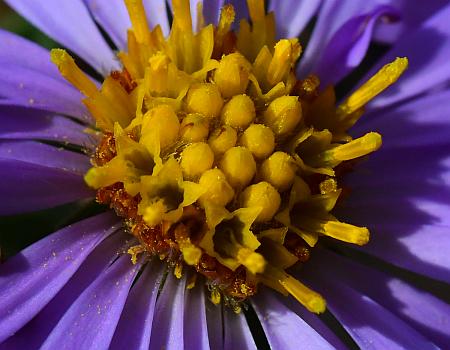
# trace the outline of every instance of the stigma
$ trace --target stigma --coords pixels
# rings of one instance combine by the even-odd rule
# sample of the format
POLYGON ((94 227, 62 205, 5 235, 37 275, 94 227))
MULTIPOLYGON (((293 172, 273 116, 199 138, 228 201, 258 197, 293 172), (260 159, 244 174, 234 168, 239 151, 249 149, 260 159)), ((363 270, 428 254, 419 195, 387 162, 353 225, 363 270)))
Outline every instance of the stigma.
POLYGON ((198 28, 193 29, 189 0, 172 0, 174 18, 169 36, 165 38, 159 25, 149 28, 142 0, 124 0, 133 26, 128 32, 128 50, 117 53, 123 69, 107 76, 100 88, 78 68, 72 57, 62 49, 51 50, 51 58, 63 76, 85 96, 83 100, 96 122, 95 128, 102 134, 92 159, 92 167, 85 175, 86 184, 97 191, 97 202, 109 205, 123 220, 124 226, 139 242, 128 251, 134 264, 140 254, 164 259, 177 277, 194 272, 198 277, 192 283, 203 281, 211 292, 211 301, 216 304, 223 301, 238 311, 242 302, 256 293, 260 285, 265 285, 286 295, 290 294, 310 311, 321 314, 326 308, 325 299, 285 271, 292 267, 306 263, 319 238, 324 236, 362 246, 369 241, 369 230, 339 221, 332 213, 342 194, 341 175, 346 165, 377 150, 382 144, 381 136, 374 131, 353 140, 348 131, 362 115, 366 104, 396 81, 407 67, 407 58, 399 58, 384 67, 337 107, 333 87, 321 88, 319 77, 311 75, 300 81, 295 74, 295 66, 303 50, 297 39, 275 40, 275 19, 273 13, 265 14, 263 0, 247 0, 251 21, 242 20, 237 30, 231 29, 236 13, 231 5, 224 5, 217 25, 204 25, 200 3, 198 10, 198 28))

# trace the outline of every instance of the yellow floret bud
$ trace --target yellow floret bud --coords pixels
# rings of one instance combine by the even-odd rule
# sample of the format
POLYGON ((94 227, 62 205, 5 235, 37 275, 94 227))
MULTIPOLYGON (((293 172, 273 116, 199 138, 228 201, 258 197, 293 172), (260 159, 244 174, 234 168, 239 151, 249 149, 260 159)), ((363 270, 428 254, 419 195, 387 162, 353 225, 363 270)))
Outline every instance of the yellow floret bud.
POLYGON ((207 203, 212 204, 219 206, 224 206, 232 200, 234 196, 234 191, 227 181, 225 176, 222 171, 216 168, 217 169, 210 169, 203 173, 198 183, 207 191, 200 197, 200 203, 204 205, 207 203))
POLYGON ((214 155, 210 147, 206 143, 202 142, 198 142, 190 145, 186 147, 183 151, 181 155, 181 167, 185 176, 188 178, 194 178, 200 176, 204 172, 212 167, 214 160, 214 155))
POLYGON ((223 126, 218 128, 213 132, 209 138, 208 142, 211 148, 215 154, 219 156, 223 154, 228 150, 236 145, 237 139, 237 133, 235 129, 229 126, 223 126))
POLYGON ((261 179, 268 182, 278 189, 281 192, 286 190, 290 187, 293 182, 295 175, 296 170, 296 166, 291 156, 283 152, 275 152, 267 159, 261 164, 259 176, 261 177, 261 179))
POLYGON ((247 127, 254 120, 256 115, 254 103, 250 97, 246 95, 234 95, 231 99, 224 107, 222 110, 221 115, 222 122, 226 125, 228 125, 238 129, 242 129, 247 127))
POLYGON ((263 222, 271 220, 280 207, 281 202, 281 198, 279 193, 272 185, 267 182, 263 181, 253 185, 249 186, 241 193, 240 198, 240 202, 242 207, 258 207, 262 208, 261 211, 255 221, 258 222, 263 222))
POLYGON ((154 139, 155 137, 159 140, 161 148, 169 146, 175 142, 178 136, 180 125, 178 118, 173 109, 168 105, 163 104, 155 107, 150 110, 144 115, 143 120, 141 134, 141 138, 144 138, 143 143, 145 139, 154 139))
POLYGON ((204 115, 204 116, 213 118, 219 116, 224 102, 219 90, 215 84, 205 83, 199 83, 191 86, 188 92, 186 102, 188 111, 192 113, 199 113, 204 115))
POLYGON ((183 141, 188 142, 199 142, 204 140, 207 138, 209 131, 209 123, 207 119, 201 115, 197 113, 189 114, 182 120, 180 130, 180 137, 183 141))
POLYGON ((245 57, 238 53, 233 53, 223 57, 219 63, 219 65, 214 74, 214 80, 225 98, 229 98, 235 95, 243 94, 246 90, 249 80, 251 65, 245 57))
POLYGON ((242 188, 247 185, 251 181, 254 176, 256 172, 256 164, 254 159, 250 151, 244 147, 233 147, 228 150, 223 156, 220 163, 220 169, 223 171, 227 178, 229 183, 235 188, 242 188))
POLYGON ((264 125, 260 124, 252 124, 245 130, 240 139, 240 144, 245 147, 249 149, 255 157, 259 159, 263 159, 270 155, 273 151, 275 147, 275 138, 272 130, 264 125))
POLYGON ((302 117, 302 112, 301 105, 296 96, 282 96, 272 101, 264 113, 263 118, 265 124, 270 127, 277 136, 282 136, 291 132, 296 128, 302 117))

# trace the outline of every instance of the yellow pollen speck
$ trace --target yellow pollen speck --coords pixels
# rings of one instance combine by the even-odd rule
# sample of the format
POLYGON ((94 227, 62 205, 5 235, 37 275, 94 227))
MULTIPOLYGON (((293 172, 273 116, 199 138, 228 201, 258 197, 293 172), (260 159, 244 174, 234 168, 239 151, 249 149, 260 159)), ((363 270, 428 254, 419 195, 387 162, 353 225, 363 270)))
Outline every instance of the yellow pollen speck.
POLYGON ((144 253, 146 250, 144 246, 140 245, 135 245, 137 246, 130 247, 127 252, 127 253, 131 255, 131 260, 133 264, 136 264, 138 255, 144 253))
POLYGON ((220 292, 219 292, 215 289, 211 291, 211 299, 212 303, 216 305, 220 304, 221 300, 221 296, 220 292))

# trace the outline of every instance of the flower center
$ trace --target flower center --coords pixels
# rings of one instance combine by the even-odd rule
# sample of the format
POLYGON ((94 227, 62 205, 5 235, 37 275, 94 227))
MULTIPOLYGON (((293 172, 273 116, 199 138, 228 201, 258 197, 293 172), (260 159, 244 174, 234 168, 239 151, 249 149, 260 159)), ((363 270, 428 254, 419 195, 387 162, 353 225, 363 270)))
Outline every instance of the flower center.
POLYGON ((86 183, 97 191, 97 201, 110 206, 123 219, 125 227, 140 243, 129 250, 134 262, 143 253, 166 260, 178 278, 190 268, 202 276, 211 291, 211 299, 215 304, 223 300, 237 310, 242 301, 255 294, 260 282, 284 294, 290 294, 312 312, 323 312, 326 306, 323 298, 286 272, 287 268, 307 261, 311 250, 322 235, 363 246, 369 239, 369 230, 338 221, 331 213, 341 195, 339 176, 346 162, 365 156, 381 147, 381 136, 375 132, 353 140, 346 131, 362 116, 364 105, 398 79, 408 64, 406 59, 399 58, 381 70, 336 108, 333 86, 320 91, 318 77, 312 75, 303 80, 296 79, 294 67, 302 52, 298 39, 285 39, 275 42, 274 15, 265 13, 263 0, 248 0, 251 23, 242 19, 237 32, 231 29, 235 14, 232 5, 227 5, 222 9, 218 26, 204 26, 200 7, 198 13, 198 31, 193 31, 188 0, 173 0, 174 19, 170 35, 165 39, 159 26, 149 30, 142 2, 138 0, 125 0, 133 26, 128 33, 128 50, 118 54, 124 70, 110 73, 99 89, 78 67, 64 50, 52 50, 52 59, 58 66, 63 76, 79 89, 86 97, 83 101, 90 111, 102 136, 92 160, 93 166, 85 176, 86 183))

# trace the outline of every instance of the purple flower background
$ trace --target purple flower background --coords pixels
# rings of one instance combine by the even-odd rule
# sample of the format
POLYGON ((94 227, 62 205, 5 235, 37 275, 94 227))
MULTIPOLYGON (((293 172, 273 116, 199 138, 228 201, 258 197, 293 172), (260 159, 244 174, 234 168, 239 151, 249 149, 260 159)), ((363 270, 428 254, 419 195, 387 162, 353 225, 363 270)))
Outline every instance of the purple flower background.
MULTIPOLYGON (((353 191, 340 209, 339 216, 357 225, 368 226, 372 234, 371 243, 361 248, 326 241, 314 251, 312 259, 295 275, 326 297, 329 311, 323 316, 312 315, 294 300, 263 289, 251 302, 271 349, 344 349, 350 343, 364 349, 423 349, 450 348, 450 304, 438 295, 450 294, 450 71, 450 5, 447 1, 369 0, 362 1, 346 0, 272 0, 268 8, 276 13, 278 37, 297 37, 306 27, 311 34, 298 67, 299 78, 313 72, 318 74, 323 84, 338 84, 368 59, 367 55, 374 42, 388 48, 362 80, 399 55, 409 57, 410 67, 397 83, 367 106, 367 112, 352 131, 356 136, 374 130, 383 134, 383 147, 345 179, 353 191), (315 23, 312 32, 309 25, 314 17, 315 23), (337 333, 334 324, 344 327, 337 333)), ((178 281, 170 272, 166 277, 164 265, 156 261, 132 263, 128 254, 118 255, 132 238, 121 230, 119 219, 107 211, 75 223, 36 242, 0 265, 0 349, 108 349, 182 349, 255 349, 259 340, 252 336, 247 316, 211 304, 201 285, 187 291, 185 277, 178 281)), ((79 145, 89 150, 95 149, 95 138, 83 131, 92 120, 81 102, 81 94, 62 78, 50 60, 48 51, 12 33, 0 31, 0 215, 7 216, 50 208, 69 202, 92 199, 96 194, 86 187, 82 177, 90 165, 88 156, 59 145, 79 145)), ((105 76, 119 67, 115 55, 100 31, 100 26, 118 48, 124 50, 129 19, 122 0, 6 0, 8 4, 37 27, 90 65, 97 73, 105 76)), ((165 0, 144 0, 150 25, 160 24, 165 34, 170 30, 165 0)), ((206 22, 216 22, 223 1, 208 0, 203 4, 206 22)), ((233 1, 238 17, 247 17, 245 1, 233 1)), ((197 1, 191 1, 191 8, 195 10, 197 1)))

